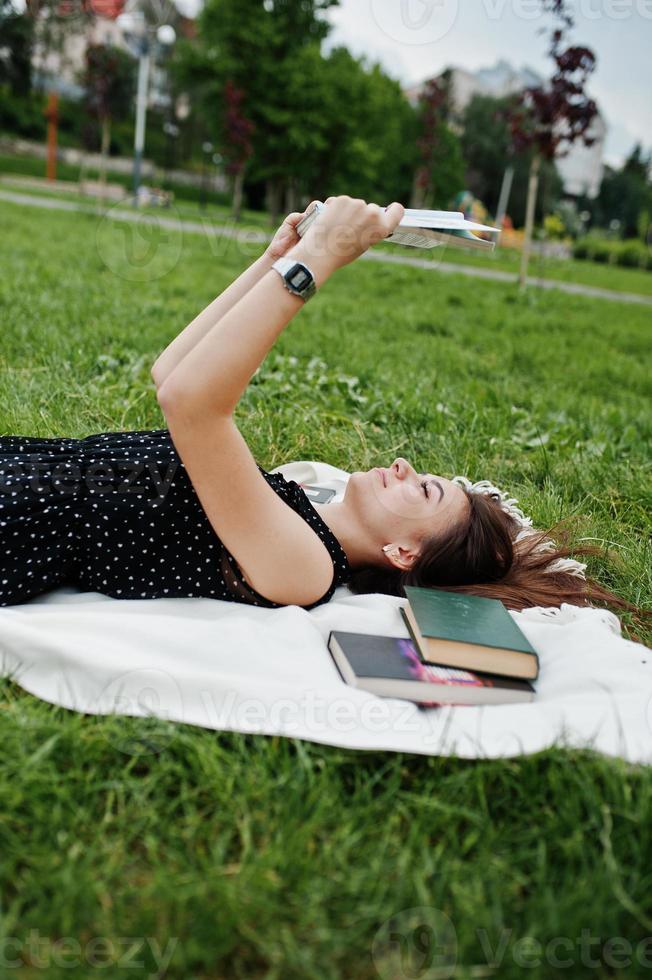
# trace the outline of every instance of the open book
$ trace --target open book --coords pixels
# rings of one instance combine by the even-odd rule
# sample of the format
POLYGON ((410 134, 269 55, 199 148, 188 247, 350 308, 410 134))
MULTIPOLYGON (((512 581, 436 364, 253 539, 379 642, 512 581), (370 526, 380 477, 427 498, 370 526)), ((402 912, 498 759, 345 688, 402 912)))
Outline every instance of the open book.
MULTIPOLYGON (((496 242, 479 237, 476 232, 499 234, 500 229, 467 220, 462 212, 426 210, 406 209, 404 217, 394 232, 386 241, 405 246, 425 248, 432 248, 442 245, 451 245, 455 247, 492 250, 496 242)), ((325 206, 322 202, 316 202, 315 206, 297 226, 298 235, 303 236, 325 206)))

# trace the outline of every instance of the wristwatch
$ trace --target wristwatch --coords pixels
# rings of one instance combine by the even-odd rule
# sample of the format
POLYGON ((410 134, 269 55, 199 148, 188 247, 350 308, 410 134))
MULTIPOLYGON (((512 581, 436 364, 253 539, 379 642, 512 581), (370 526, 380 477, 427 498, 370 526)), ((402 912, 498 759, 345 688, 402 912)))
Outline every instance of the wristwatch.
POLYGON ((287 257, 282 257, 275 261, 272 266, 280 275, 287 289, 295 295, 306 301, 314 295, 317 287, 312 271, 303 263, 287 257))

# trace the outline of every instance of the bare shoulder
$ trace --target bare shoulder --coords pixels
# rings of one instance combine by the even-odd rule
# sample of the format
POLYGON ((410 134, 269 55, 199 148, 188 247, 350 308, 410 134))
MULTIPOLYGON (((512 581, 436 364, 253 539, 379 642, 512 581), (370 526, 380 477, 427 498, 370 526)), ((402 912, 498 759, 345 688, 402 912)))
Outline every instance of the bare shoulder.
POLYGON ((303 518, 281 499, 263 477, 250 450, 232 418, 211 416, 202 418, 168 404, 161 404, 173 442, 213 529, 236 560, 249 584, 270 601, 285 604, 309 605, 322 597, 331 586, 334 575, 332 558, 325 544, 303 518))

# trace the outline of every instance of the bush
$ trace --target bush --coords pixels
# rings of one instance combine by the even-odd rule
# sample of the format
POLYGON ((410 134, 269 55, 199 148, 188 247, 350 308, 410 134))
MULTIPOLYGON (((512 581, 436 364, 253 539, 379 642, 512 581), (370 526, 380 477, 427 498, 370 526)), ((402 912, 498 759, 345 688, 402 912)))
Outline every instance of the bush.
POLYGON ((22 98, 11 94, 8 86, 2 85, 0 89, 0 131, 4 133, 12 133, 27 139, 40 139, 44 138, 46 126, 43 110, 45 104, 44 100, 39 101, 34 98, 22 98))
POLYGON ((623 243, 619 252, 618 259, 620 265, 639 268, 649 268, 648 259, 652 257, 652 251, 642 242, 635 240, 631 240, 623 243))
POLYGON ((558 213, 554 213, 546 216, 544 220, 544 229, 547 238, 553 240, 562 240, 566 233, 566 228, 564 222, 558 213))
POLYGON ((607 263, 612 262, 615 257, 615 251, 612 243, 605 240, 596 240, 590 244, 589 252, 589 256, 594 262, 603 263, 607 263))
POLYGON ((585 237, 576 241, 573 246, 573 258, 585 260, 589 257, 589 243, 585 237))
POLYGON ((600 237, 596 235, 589 235, 576 241, 573 247, 573 258, 583 260, 590 260, 601 263, 617 264, 624 267, 645 269, 652 271, 652 249, 637 239, 631 239, 624 241, 616 241, 600 237))

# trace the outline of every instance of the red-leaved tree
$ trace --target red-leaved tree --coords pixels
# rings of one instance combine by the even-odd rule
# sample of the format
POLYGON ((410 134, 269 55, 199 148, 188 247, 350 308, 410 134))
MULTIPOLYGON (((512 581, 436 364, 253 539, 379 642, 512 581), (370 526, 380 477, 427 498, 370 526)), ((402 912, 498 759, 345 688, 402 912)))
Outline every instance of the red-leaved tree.
POLYGON ((254 125, 244 112, 243 105, 245 98, 245 92, 228 79, 224 89, 224 103, 225 107, 224 118, 222 150, 226 165, 226 173, 233 178, 233 197, 232 206, 233 216, 236 221, 240 219, 242 204, 244 177, 247 164, 253 153, 252 135, 254 130, 254 125))
POLYGON ((86 57, 85 66, 80 78, 85 90, 85 107, 88 115, 99 123, 101 130, 101 152, 100 183, 104 185, 106 178, 106 162, 110 145, 110 130, 112 121, 124 117, 128 111, 132 91, 133 77, 133 60, 124 52, 116 47, 102 44, 89 44, 86 49, 86 57))
POLYGON ((419 114, 419 134, 417 139, 418 163, 414 178, 411 207, 420 208, 431 198, 434 188, 435 165, 441 148, 443 131, 448 116, 450 104, 450 75, 446 72, 438 78, 430 78, 425 84, 419 96, 418 110, 419 114))
POLYGON ((542 85, 527 88, 515 98, 508 112, 508 119, 514 152, 533 150, 529 176, 525 231, 519 280, 521 287, 525 285, 530 252, 541 159, 553 160, 567 154, 572 144, 581 139, 587 148, 595 141, 588 134, 597 112, 596 102, 586 94, 587 82, 596 65, 596 57, 589 48, 577 45, 566 46, 566 36, 575 23, 568 9, 567 0, 540 0, 543 10, 557 19, 557 25, 551 33, 549 53, 554 63, 554 71, 548 82, 542 85))

